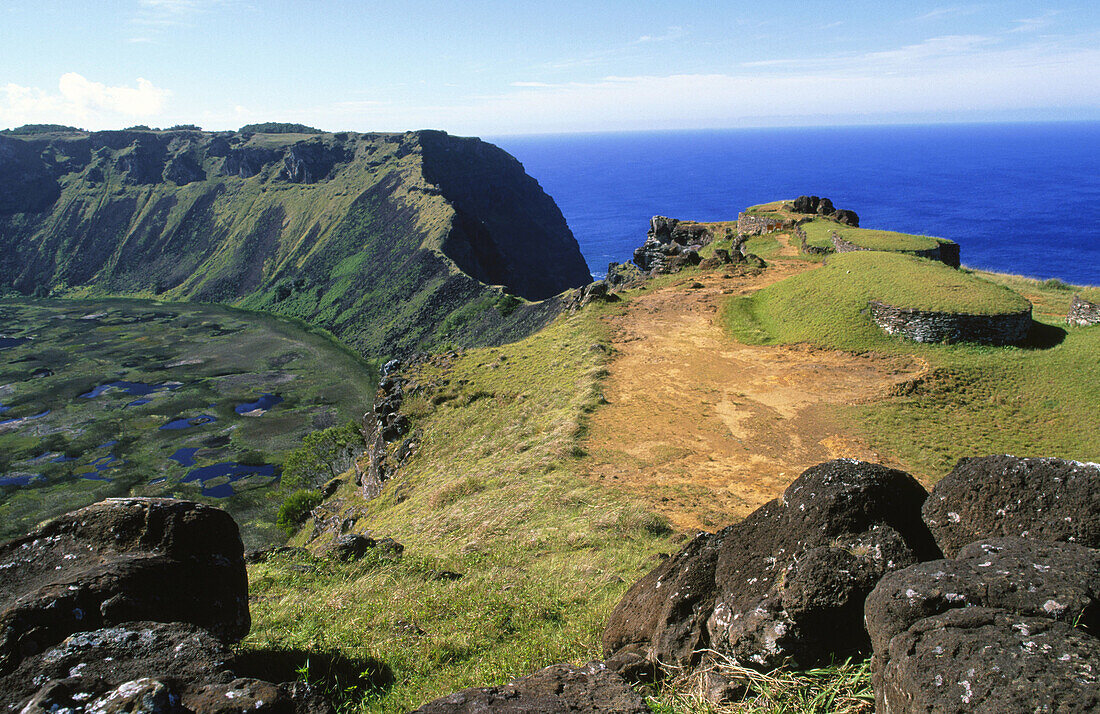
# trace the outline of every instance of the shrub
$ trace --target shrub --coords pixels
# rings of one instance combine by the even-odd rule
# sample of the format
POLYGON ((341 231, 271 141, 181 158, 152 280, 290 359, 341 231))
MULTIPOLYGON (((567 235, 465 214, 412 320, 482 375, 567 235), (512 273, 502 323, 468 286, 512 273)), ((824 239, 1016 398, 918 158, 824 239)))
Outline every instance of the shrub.
POLYGON ((311 511, 323 501, 323 497, 319 491, 315 490, 302 489, 294 492, 287 497, 279 508, 275 524, 290 537, 306 519, 311 511))

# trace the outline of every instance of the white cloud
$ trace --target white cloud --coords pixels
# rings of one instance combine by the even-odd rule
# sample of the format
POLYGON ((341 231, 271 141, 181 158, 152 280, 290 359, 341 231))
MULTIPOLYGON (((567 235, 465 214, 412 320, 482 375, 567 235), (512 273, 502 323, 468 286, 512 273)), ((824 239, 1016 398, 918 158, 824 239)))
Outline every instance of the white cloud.
POLYGON ((1044 28, 1051 24, 1053 19, 1058 13, 1058 11, 1051 10, 1039 16, 1014 20, 1015 27, 1008 31, 1013 33, 1024 32, 1033 32, 1044 28))
POLYGON ((115 128, 129 120, 155 118, 163 112, 171 95, 170 91, 156 87, 151 81, 138 77, 135 86, 111 86, 92 81, 77 73, 71 72, 60 76, 57 92, 11 84, 0 87, 0 126, 16 126, 27 123, 53 123, 72 124, 91 129, 115 128))

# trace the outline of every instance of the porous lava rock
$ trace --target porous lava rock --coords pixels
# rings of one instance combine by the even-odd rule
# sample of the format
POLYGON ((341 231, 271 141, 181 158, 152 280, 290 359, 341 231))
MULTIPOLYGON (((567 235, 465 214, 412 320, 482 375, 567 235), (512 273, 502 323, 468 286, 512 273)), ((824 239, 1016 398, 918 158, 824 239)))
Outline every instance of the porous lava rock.
POLYGON ((136 620, 190 623, 204 628, 223 641, 234 641, 246 635, 250 626, 243 548, 236 523, 222 510, 196 503, 171 499, 119 498, 110 499, 62 516, 26 536, 0 545, 0 675, 12 669, 22 660, 60 642, 70 634, 136 620))
POLYGON ((633 586, 614 609, 602 639, 608 665, 634 678, 696 663, 703 649, 713 650, 745 666, 769 668, 784 664, 805 666, 866 651, 870 646, 863 624, 863 600, 884 574, 941 555, 919 514, 927 492, 907 473, 874 464, 850 460, 835 460, 808 469, 786 489, 782 497, 769 502, 742 521, 713 534, 701 534, 633 586))
POLYGON ((466 689, 431 702, 416 710, 415 714, 470 714, 488 712, 499 714, 542 714, 550 712, 569 712, 579 714, 648 714, 650 710, 640 696, 634 692, 623 678, 600 663, 594 662, 583 666, 555 665, 502 686, 466 689))
POLYGON ((1095 635, 1100 625, 1100 551, 1073 543, 1047 542, 1027 538, 1007 537, 980 540, 961 549, 956 559, 929 561, 886 575, 866 600, 866 622, 873 644, 873 678, 878 712, 1042 711, 1091 712, 1099 705, 1100 644, 1095 635))
POLYGON ((58 645, 23 660, 15 670, 0 679, 0 711, 38 713, 69 711, 73 713, 148 712, 285 712, 289 714, 324 714, 332 708, 311 690, 301 685, 279 685, 252 679, 240 679, 233 673, 230 649, 204 629, 183 623, 132 622, 118 626, 73 634, 58 645))
POLYGON ((859 227, 859 218, 855 211, 847 209, 837 209, 832 215, 833 219, 842 224, 852 227, 859 227))
POLYGON ((937 483, 923 507, 923 516, 944 555, 952 558, 964 545, 983 538, 1001 536, 1021 536, 1050 541, 1069 541, 1100 549, 1100 466, 1054 458, 1020 458, 1004 455, 960 459, 951 473, 937 483))

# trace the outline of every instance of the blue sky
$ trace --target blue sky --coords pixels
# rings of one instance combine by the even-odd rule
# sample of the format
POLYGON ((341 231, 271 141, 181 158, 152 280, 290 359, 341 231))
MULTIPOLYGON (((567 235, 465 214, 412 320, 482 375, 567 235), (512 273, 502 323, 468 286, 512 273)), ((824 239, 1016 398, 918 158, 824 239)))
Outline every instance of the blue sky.
POLYGON ((218 0, 7 0, 0 7, 0 127, 46 122, 71 124, 91 129, 197 123, 208 129, 227 129, 258 121, 298 121, 331 130, 390 131, 432 127, 460 134, 491 135, 558 132, 725 128, 752 126, 1100 119, 1100 3, 1093 1, 964 3, 876 2, 540 1, 397 2, 218 0))

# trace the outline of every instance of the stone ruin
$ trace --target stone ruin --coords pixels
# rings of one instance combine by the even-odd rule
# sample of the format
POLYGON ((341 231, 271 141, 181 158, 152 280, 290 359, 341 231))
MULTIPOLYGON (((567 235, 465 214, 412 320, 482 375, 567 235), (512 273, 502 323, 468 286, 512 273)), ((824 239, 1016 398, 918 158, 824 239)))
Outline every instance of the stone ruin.
POLYGON ((930 311, 897 307, 873 300, 868 304, 872 319, 884 332, 922 343, 942 343, 973 342, 982 344, 1001 345, 1019 344, 1026 340, 1031 328, 1032 319, 1031 306, 1020 312, 985 315, 930 311))
POLYGON ((1085 327, 1100 324, 1100 304, 1093 303, 1085 300, 1075 294, 1068 314, 1066 318, 1067 324, 1080 327, 1085 327))

